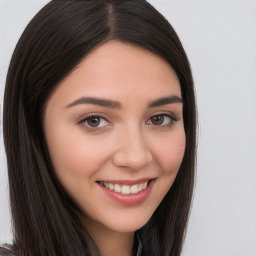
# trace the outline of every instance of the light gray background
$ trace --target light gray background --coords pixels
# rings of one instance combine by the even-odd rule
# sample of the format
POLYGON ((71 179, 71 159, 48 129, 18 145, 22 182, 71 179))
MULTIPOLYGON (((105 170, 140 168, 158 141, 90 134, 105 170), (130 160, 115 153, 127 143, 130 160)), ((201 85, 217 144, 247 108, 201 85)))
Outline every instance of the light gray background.
MULTIPOLYGON (((256 256, 256 250, 256 1, 230 1, 226 0, 212 1, 181 0, 177 1, 167 0, 151 0, 150 2, 169 20, 179 35, 191 62, 197 94, 199 118, 199 133, 198 166, 196 187, 188 232, 182 256, 256 256)), ((11 0, 0 0, 0 101, 2 118, 2 102, 5 78, 11 54, 19 37, 25 26, 37 11, 48 1, 44 0, 31 1, 11 0)), ((0 140, 0 243, 11 241, 10 220, 10 214, 8 208, 8 195, 7 174, 2 135, 2 128, 0 124, 1 135, 0 140)))

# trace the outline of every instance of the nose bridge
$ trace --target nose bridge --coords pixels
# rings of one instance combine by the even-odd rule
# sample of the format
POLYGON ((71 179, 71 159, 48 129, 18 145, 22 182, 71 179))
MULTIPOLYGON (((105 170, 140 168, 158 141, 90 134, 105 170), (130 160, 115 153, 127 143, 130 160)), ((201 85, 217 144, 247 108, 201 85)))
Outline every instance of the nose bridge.
POLYGON ((148 147, 145 135, 140 127, 135 125, 128 125, 119 133, 117 140, 117 149, 114 155, 114 163, 118 166, 126 167, 132 169, 137 170, 135 169, 140 169, 148 165, 152 160, 152 156, 150 151, 148 147))

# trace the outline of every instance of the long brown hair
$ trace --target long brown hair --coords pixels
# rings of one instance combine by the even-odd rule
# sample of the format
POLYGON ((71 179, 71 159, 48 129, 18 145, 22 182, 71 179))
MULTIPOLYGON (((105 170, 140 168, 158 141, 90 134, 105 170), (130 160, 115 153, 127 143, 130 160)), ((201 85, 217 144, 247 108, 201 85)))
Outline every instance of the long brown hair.
POLYGON ((165 59, 175 71, 179 79, 184 104, 183 108, 184 124, 186 136, 186 146, 184 158, 174 184, 169 191, 147 224, 138 231, 143 245, 143 255, 163 256, 178 256, 181 252, 191 204, 194 182, 196 142, 196 109, 192 75, 187 57, 180 41, 173 28, 163 16, 144 0, 55 0, 47 4, 30 22, 23 33, 13 54, 7 77, 4 99, 3 128, 4 132, 4 140, 7 157, 14 241, 13 247, 18 256, 24 256, 46 255, 63 256, 100 255, 96 245, 81 223, 80 218, 81 211, 61 185, 55 175, 47 149, 42 129, 41 113, 46 99, 59 82, 69 74, 79 63, 86 56, 97 46, 111 40, 117 40, 142 47, 151 51, 165 59))

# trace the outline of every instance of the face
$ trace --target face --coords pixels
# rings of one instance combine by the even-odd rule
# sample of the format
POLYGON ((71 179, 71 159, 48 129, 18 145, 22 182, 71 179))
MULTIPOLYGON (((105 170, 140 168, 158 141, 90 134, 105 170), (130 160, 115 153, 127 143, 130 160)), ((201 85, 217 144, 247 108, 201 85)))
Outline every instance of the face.
POLYGON ((84 212, 84 221, 89 229, 95 227, 120 232, 129 232, 137 230, 146 224, 172 185, 176 176, 183 158, 185 147, 185 137, 182 112, 182 101, 179 81, 174 71, 166 61, 150 52, 141 48, 127 44, 111 41, 97 48, 89 55, 59 84, 46 103, 43 119, 45 137, 50 155, 57 177, 68 193, 84 212))

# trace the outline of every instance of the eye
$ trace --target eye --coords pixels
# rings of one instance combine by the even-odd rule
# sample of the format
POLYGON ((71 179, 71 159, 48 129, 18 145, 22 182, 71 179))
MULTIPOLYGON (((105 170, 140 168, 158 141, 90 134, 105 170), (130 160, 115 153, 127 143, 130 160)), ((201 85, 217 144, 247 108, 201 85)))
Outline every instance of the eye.
POLYGON ((100 116, 96 116, 96 115, 94 116, 90 116, 85 118, 78 122, 78 124, 82 124, 88 127, 89 128, 98 128, 106 126, 108 126, 108 121, 104 118, 100 116))
POLYGON ((175 116, 171 115, 163 114, 158 114, 160 115, 155 115, 150 118, 148 122, 153 125, 160 126, 171 126, 175 121, 176 123, 177 119, 175 116))

